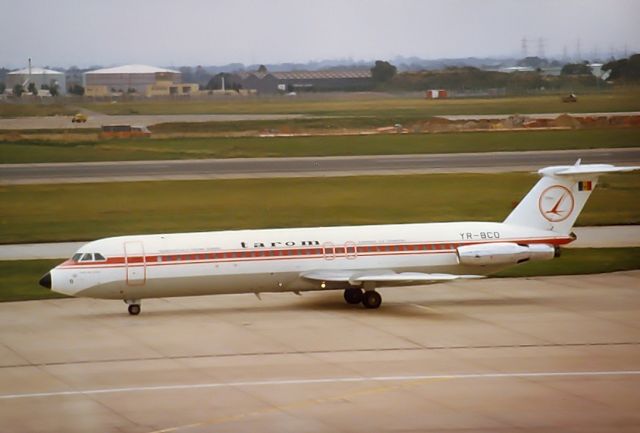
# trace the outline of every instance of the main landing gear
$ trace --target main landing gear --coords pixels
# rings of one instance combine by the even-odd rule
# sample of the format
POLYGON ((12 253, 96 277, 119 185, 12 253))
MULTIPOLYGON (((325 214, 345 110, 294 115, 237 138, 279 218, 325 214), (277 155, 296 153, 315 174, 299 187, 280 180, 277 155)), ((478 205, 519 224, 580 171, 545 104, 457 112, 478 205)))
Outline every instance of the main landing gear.
POLYGON ((344 298, 347 303, 354 305, 360 303, 366 308, 371 309, 375 309, 380 307, 382 300, 380 294, 374 290, 367 290, 363 292, 361 288, 349 288, 344 290, 344 298))
POLYGON ((124 300, 125 303, 128 304, 128 311, 130 315, 137 315, 140 313, 141 309, 141 302, 138 300, 124 300))

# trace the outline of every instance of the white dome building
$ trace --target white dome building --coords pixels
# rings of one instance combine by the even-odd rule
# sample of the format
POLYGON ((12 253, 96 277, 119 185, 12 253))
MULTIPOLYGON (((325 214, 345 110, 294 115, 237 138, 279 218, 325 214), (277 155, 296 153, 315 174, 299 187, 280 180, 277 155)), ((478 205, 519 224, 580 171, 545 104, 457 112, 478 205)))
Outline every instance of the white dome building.
POLYGON ((85 96, 107 96, 113 93, 132 93, 146 96, 167 95, 185 95, 193 93, 198 89, 196 84, 181 83, 181 72, 152 66, 134 64, 89 71, 84 74, 85 96))
POLYGON ((43 86, 50 88, 55 85, 57 88, 59 94, 66 94, 66 89, 65 76, 63 72, 47 69, 34 67, 15 71, 8 73, 6 79, 6 86, 9 91, 17 84, 22 84, 26 92, 29 84, 30 83, 34 83, 39 93, 43 88, 43 86))

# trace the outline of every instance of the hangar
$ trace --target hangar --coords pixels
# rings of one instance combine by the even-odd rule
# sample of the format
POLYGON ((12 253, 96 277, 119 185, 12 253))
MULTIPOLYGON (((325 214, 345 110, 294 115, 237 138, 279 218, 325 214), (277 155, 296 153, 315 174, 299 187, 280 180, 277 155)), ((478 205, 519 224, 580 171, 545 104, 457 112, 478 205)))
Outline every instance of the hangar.
POLYGON ((6 84, 8 89, 12 89, 16 85, 22 85, 26 91, 29 83, 34 83, 38 91, 56 86, 60 94, 64 94, 66 91, 65 78, 65 73, 49 69, 32 67, 7 73, 6 84))
POLYGON ((84 73, 84 79, 85 95, 94 97, 109 96, 114 93, 126 93, 147 96, 175 96, 190 95, 198 90, 198 84, 181 82, 181 72, 173 70, 144 65, 134 64, 95 70, 84 73))
POLYGON ((327 70, 325 71, 300 71, 278 72, 244 72, 233 74, 227 77, 229 87, 237 84, 242 88, 268 94, 289 92, 342 91, 363 91, 370 90, 373 86, 371 70, 327 70))

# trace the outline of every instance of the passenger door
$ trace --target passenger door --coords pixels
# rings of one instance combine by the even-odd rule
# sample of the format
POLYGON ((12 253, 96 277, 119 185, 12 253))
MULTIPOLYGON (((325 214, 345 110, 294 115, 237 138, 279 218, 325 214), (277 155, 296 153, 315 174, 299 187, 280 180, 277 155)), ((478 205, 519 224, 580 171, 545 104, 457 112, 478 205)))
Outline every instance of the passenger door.
POLYGON ((146 259, 143 245, 141 241, 129 241, 124 243, 126 274, 126 279, 127 285, 133 286, 138 285, 144 285, 146 281, 146 259))

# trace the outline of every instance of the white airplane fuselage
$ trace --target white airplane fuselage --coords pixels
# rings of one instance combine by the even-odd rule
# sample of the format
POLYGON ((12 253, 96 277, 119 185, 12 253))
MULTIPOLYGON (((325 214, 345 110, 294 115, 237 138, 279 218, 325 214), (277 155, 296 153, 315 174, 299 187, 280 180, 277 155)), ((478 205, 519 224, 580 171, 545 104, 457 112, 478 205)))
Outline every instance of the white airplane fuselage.
POLYGON ((574 240, 571 229, 601 174, 631 171, 640 167, 617 167, 606 164, 581 165, 579 160, 574 166, 554 166, 538 170, 541 178, 502 223, 467 222, 278 229, 126 236, 107 238, 86 244, 70 259, 53 269, 39 280, 42 286, 67 295, 122 300, 129 304, 129 314, 140 314, 140 299, 147 298, 217 294, 343 289, 346 303, 361 303, 367 308, 378 308, 382 302, 377 287, 433 283, 488 275, 501 269, 531 260, 550 260, 556 256, 557 248, 574 240))
POLYGON ((77 254, 100 253, 107 260, 68 260, 51 271, 53 290, 69 295, 111 299, 136 299, 192 295, 339 289, 349 285, 342 282, 308 279, 302 276, 309 271, 362 271, 383 269, 395 272, 409 272, 475 274, 486 275, 506 265, 478 266, 460 264, 457 249, 462 246, 497 243, 561 245, 571 242, 573 238, 550 231, 485 222, 443 223, 278 229, 128 236, 108 238, 88 243, 79 250, 77 254))

